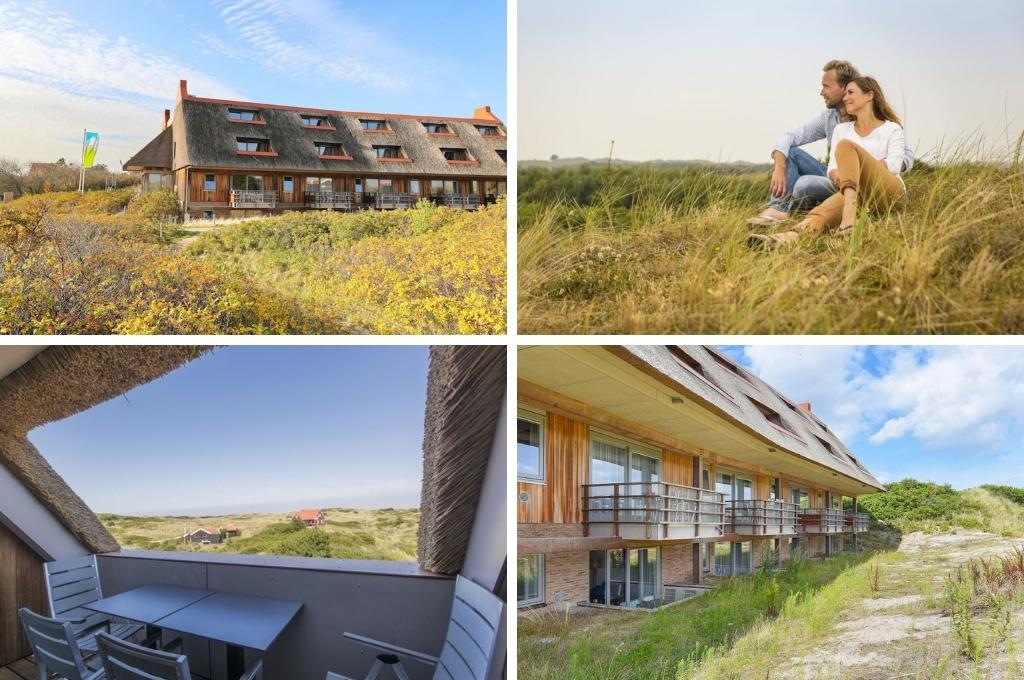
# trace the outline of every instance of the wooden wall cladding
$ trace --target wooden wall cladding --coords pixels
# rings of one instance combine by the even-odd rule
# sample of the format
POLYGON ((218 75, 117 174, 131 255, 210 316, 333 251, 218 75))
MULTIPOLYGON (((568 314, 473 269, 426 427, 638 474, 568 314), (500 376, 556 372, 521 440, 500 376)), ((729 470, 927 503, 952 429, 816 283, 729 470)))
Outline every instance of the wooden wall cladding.
POLYGON ((678 453, 667 449, 662 449, 662 480, 667 483, 682 485, 687 486, 692 486, 692 465, 693 459, 692 455, 678 453))
POLYGON ((43 562, 30 548, 0 523, 0 667, 29 655, 31 651, 22 630, 17 614, 19 608, 26 607, 39 613, 49 614, 43 572, 43 562))
POLYGON ((582 523, 582 485, 587 483, 589 476, 589 429, 585 423, 556 414, 548 413, 546 421, 545 456, 546 468, 546 483, 517 482, 517 521, 525 523, 582 523), (525 492, 530 498, 526 501, 520 500, 525 492))

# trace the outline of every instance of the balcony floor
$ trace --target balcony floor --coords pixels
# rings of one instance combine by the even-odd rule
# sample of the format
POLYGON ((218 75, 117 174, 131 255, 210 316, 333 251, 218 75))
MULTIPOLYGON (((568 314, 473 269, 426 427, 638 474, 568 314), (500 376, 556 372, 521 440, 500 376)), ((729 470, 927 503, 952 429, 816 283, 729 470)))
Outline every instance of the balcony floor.
POLYGON ((27 658, 23 658, 8 665, 0 668, 0 680, 38 680, 39 676, 38 671, 35 664, 27 658))

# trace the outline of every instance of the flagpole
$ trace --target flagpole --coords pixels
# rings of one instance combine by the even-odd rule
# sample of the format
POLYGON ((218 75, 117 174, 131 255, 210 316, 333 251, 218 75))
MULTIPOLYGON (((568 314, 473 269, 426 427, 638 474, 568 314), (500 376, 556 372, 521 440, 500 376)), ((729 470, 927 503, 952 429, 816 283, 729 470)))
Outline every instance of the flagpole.
POLYGON ((83 138, 81 160, 80 170, 80 174, 79 193, 84 195, 84 157, 86 145, 86 134, 87 130, 83 128, 83 138))

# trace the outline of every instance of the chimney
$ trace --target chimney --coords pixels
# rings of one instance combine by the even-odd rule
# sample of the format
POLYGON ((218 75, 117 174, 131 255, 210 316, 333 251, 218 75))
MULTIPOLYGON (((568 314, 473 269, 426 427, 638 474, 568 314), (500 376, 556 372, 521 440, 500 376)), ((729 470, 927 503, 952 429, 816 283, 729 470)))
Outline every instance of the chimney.
POLYGON ((187 80, 182 79, 179 82, 178 100, 188 99, 189 95, 187 89, 187 80))
POLYGON ((807 402, 802 403, 798 404, 798 407, 806 411, 806 412, 811 413, 812 411, 811 404, 807 402))
POLYGON ((163 124, 164 129, 166 129, 170 123, 170 109, 164 109, 163 124))
POLYGON ((492 121, 501 122, 491 111, 490 106, 481 106, 474 109, 473 116, 474 119, 488 120, 492 121))

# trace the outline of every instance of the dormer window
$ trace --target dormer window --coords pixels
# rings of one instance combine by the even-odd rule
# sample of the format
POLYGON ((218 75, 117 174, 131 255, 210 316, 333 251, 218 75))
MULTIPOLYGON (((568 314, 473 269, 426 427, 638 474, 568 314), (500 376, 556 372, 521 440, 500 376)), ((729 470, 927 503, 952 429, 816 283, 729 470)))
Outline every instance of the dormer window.
POLYGON ((336 143, 316 142, 315 145, 319 156, 343 156, 344 154, 341 145, 336 143))
POLYGON ((822 446, 824 448, 834 457, 841 460, 840 456, 839 456, 830 443, 822 438, 815 435, 815 437, 822 446))
POLYGON ((733 401, 732 397, 718 386, 707 374, 701 364, 693 357, 678 346, 666 346, 669 352, 680 365, 695 375, 711 387, 731 401, 733 401))
POLYGON ((402 158, 401 147, 395 146, 375 145, 373 148, 377 159, 393 159, 402 158))
POLYGON ((329 124, 326 118, 322 116, 311 115, 307 114, 300 114, 300 118, 304 126, 315 127, 328 127, 329 124))
POLYGON ((255 152, 270 152, 269 139, 251 138, 244 138, 240 137, 236 139, 238 151, 255 152))
POLYGON ((462 148, 442 148, 440 149, 446 161, 472 161, 473 159, 469 155, 466 149, 462 148))
POLYGON ((481 135, 486 137, 497 136, 501 136, 500 130, 497 126, 491 125, 475 125, 476 129, 481 135))
POLYGON ((238 109, 228 109, 228 116, 229 120, 242 121, 248 122, 261 120, 261 118, 258 111, 254 110, 238 109))
POLYGON ((432 123, 424 122, 423 124, 427 133, 432 134, 451 134, 451 132, 447 125, 442 123, 432 123))
POLYGON ((363 130, 370 131, 388 131, 389 129, 385 120, 379 119, 360 119, 360 125, 363 130))
POLYGON ((502 161, 507 163, 507 150, 503 149, 499 149, 495 152, 502 161))
POLYGON ((717 352, 709 351, 710 356, 719 364, 749 384, 753 385, 749 379, 745 377, 738 367, 730 361, 719 355, 717 352))
POLYGON ((783 422, 779 413, 773 410, 767 406, 751 398, 750 400, 770 423, 779 427, 785 427, 783 422))

